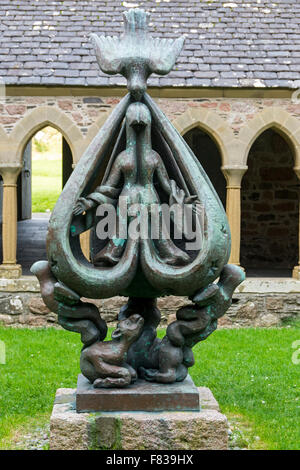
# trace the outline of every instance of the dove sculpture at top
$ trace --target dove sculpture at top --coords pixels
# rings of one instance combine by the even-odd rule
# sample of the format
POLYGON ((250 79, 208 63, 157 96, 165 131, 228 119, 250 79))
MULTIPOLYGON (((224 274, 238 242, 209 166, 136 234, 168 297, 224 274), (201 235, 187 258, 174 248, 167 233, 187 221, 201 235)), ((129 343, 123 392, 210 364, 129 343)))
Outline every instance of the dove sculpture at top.
POLYGON ((150 14, 140 9, 133 9, 124 13, 124 33, 120 37, 114 36, 99 36, 93 33, 90 35, 94 44, 97 60, 100 68, 104 73, 111 74, 122 74, 127 80, 127 87, 134 99, 140 100, 147 88, 147 80, 152 73, 163 75, 168 74, 174 66, 175 62, 181 51, 185 40, 185 36, 181 36, 175 40, 163 38, 153 38, 148 31, 150 14))

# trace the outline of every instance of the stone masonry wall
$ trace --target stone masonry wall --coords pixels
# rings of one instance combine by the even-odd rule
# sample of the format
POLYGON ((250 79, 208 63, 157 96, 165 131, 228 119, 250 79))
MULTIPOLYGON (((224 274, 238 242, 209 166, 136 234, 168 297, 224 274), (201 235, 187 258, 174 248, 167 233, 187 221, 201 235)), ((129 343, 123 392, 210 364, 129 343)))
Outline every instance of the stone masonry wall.
POLYGON ((0 105, 0 123, 8 134, 12 131, 16 123, 30 111, 40 106, 56 106, 68 116, 78 127, 81 131, 83 136, 85 136, 89 128, 101 114, 108 111, 119 102, 119 98, 111 97, 101 98, 97 96, 77 97, 43 97, 39 96, 33 97, 6 96, 5 101, 1 100, 0 105))
MULTIPOLYGON (((0 103, 0 124, 5 130, 9 134, 19 120, 34 108, 45 105, 56 106, 72 119, 79 128, 84 136, 87 133, 89 128, 101 114, 114 107, 121 99, 117 97, 103 97, 97 96, 6 96, 5 100, 2 99, 0 103)), ((237 136, 245 123, 253 118, 258 113, 267 107, 277 106, 288 112, 293 116, 300 118, 300 104, 295 104, 288 98, 283 99, 251 98, 197 98, 193 99, 177 98, 159 98, 155 100, 159 106, 165 113, 171 121, 185 112, 189 108, 200 108, 211 109, 227 122, 237 136)))

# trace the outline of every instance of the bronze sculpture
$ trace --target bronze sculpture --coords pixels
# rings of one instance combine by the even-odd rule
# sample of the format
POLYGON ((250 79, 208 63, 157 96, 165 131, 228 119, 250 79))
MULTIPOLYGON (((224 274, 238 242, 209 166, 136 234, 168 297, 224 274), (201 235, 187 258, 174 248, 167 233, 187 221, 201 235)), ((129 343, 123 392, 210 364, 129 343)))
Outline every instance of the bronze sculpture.
POLYGON ((117 329, 113 332, 111 341, 97 341, 82 351, 80 362, 80 367, 84 376, 88 378, 95 388, 123 387, 133 382, 137 379, 137 372, 126 360, 127 356, 127 352, 132 343, 137 339, 142 329, 144 321, 140 315, 136 314, 119 321, 117 329))
MULTIPOLYGON (((126 129, 126 149, 118 155, 112 165, 109 175, 102 185, 97 188, 85 198, 79 198, 73 210, 74 215, 79 215, 105 202, 117 205, 119 198, 126 198, 128 205, 140 203, 147 207, 153 204, 160 204, 160 200, 154 185, 154 177, 158 179, 158 183, 169 197, 172 205, 172 199, 176 197, 178 191, 175 182, 170 180, 163 162, 159 154, 152 149, 151 140, 151 116, 147 107, 138 101, 129 105, 125 115, 126 129), (138 145, 142 151, 137 152, 138 145), (122 180, 122 188, 119 187, 122 180)), ((190 258, 187 253, 181 250, 169 239, 164 240, 161 231, 156 246, 161 259, 167 264, 178 265, 187 264, 190 258)), ((124 243, 115 243, 118 238, 115 233, 102 251, 93 256, 93 263, 97 265, 101 263, 110 266, 118 264, 124 251, 124 243)), ((128 225, 127 220, 121 221, 119 216, 116 224, 128 225)))
POLYGON ((192 347, 198 342, 203 340, 216 329, 218 320, 230 306, 233 291, 245 277, 241 268, 227 264, 230 251, 230 233, 224 209, 212 185, 200 164, 180 135, 146 92, 147 80, 151 73, 166 74, 171 70, 183 46, 184 38, 169 40, 152 38, 148 32, 149 15, 140 9, 132 9, 124 14, 125 30, 121 38, 92 36, 100 69, 109 74, 120 73, 127 78, 129 92, 115 108, 76 166, 55 207, 50 220, 47 242, 48 262, 41 261, 34 264, 31 271, 40 279, 42 295, 49 308, 58 313, 59 323, 66 329, 80 333, 83 344, 81 359, 81 372, 97 387, 125 387, 137 377, 166 384, 184 380, 194 362, 192 347), (119 312, 119 327, 114 333, 113 343, 103 343, 108 328, 94 305, 80 300, 82 296, 90 298, 108 298, 116 295, 129 296, 128 302, 119 312), (160 313, 156 306, 156 298, 165 295, 188 296, 193 303, 177 311, 177 320, 169 325, 165 337, 160 341, 155 334, 160 320, 160 313), (99 226, 103 227, 104 208, 111 209, 117 214, 114 224, 107 239, 97 236, 99 226), (91 263, 83 256, 78 235, 91 228, 91 263), (170 216, 168 233, 166 237, 164 208, 177 207, 181 217, 170 216), (154 205, 156 209, 155 237, 148 231, 154 205), (137 236, 128 233, 128 229, 140 227, 146 219, 146 233, 136 229, 137 236), (187 213, 180 210, 189 206, 191 230, 187 229, 187 213), (122 201, 126 199, 127 209, 122 213, 122 201), (131 210, 134 205, 140 207, 135 212, 131 210), (115 345, 117 354, 110 354, 115 345), (198 234, 202 243, 196 243, 198 234), (181 231, 180 239, 174 235, 181 231))

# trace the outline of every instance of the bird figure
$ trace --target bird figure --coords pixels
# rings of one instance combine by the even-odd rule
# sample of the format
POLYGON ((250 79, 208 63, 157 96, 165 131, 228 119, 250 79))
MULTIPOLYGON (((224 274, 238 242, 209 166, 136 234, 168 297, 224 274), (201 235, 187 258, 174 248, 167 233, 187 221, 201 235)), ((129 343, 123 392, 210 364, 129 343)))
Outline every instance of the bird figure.
POLYGON ((153 38, 148 31, 150 14, 142 10, 137 8, 124 12, 124 33, 120 37, 114 36, 99 36, 92 32, 90 37, 94 45, 97 59, 100 69, 105 73, 113 75, 120 74, 124 76, 128 82, 127 86, 132 96, 136 101, 140 101, 147 88, 147 79, 153 73, 160 75, 165 75, 169 73, 181 51, 185 39, 184 35, 174 40, 170 39, 153 38))

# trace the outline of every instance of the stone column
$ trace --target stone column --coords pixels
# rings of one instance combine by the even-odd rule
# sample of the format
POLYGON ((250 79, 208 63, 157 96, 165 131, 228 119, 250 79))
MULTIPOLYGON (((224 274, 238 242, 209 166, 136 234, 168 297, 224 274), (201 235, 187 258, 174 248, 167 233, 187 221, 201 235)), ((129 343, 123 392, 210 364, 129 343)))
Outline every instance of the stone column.
POLYGON ((241 198, 240 194, 241 190, 241 184, 242 178, 247 169, 247 166, 237 166, 233 167, 225 166, 221 168, 227 182, 226 211, 231 231, 231 238, 232 242, 231 253, 229 263, 240 265, 240 237, 241 215, 241 198))
POLYGON ((81 234, 80 235, 80 243, 82 251, 87 260, 90 260, 90 230, 89 230, 81 234))
POLYGON ((19 165, 15 165, 7 166, 1 165, 0 170, 3 180, 3 198, 2 221, 2 238, 3 260, 0 266, 0 278, 7 278, 9 279, 21 277, 22 271, 21 266, 17 264, 16 260, 17 242, 17 179, 22 167, 19 165))
MULTIPOLYGON (((293 278, 300 280, 300 199, 298 196, 298 205, 299 217, 298 226, 299 224, 298 233, 298 265, 294 267, 292 275, 293 278)), ((299 180, 300 180, 300 167, 294 167, 294 170, 299 180)))

